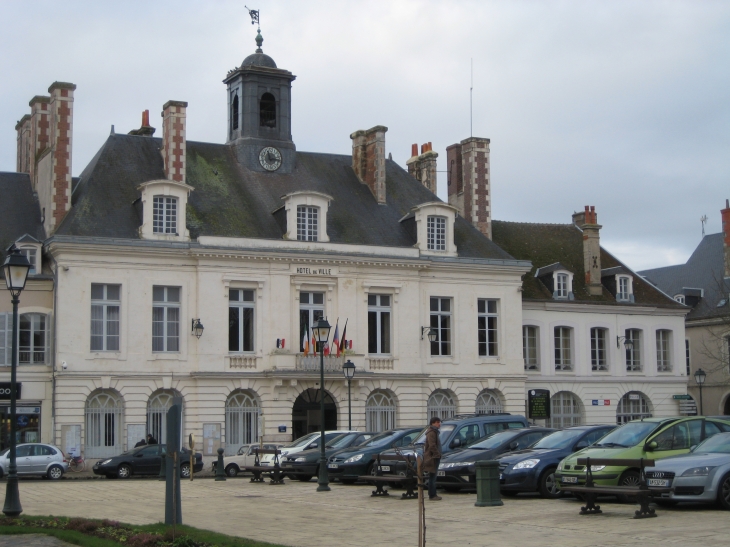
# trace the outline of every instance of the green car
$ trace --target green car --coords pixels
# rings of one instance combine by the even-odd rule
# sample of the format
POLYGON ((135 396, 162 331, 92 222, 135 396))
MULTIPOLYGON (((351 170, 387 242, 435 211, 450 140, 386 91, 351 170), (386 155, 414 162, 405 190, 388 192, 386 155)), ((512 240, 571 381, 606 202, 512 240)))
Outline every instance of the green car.
MULTIPOLYGON (((648 418, 632 421, 620 426, 591 446, 572 454, 561 461, 556 470, 555 478, 558 485, 584 485, 586 478, 585 465, 577 465, 577 459, 586 457, 599 458, 632 459, 659 459, 690 452, 690 448, 717 433, 730 431, 730 419, 696 417, 648 418)), ((632 486, 640 484, 639 469, 630 468, 623 466, 601 466, 591 466, 593 478, 596 485, 623 485, 632 486)))

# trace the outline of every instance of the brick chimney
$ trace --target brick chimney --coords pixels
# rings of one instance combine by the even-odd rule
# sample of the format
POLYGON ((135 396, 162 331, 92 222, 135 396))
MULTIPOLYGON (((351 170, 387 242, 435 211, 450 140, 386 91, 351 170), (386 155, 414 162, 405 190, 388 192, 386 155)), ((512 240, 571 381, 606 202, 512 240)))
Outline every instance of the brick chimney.
POLYGON ((421 155, 418 154, 418 144, 412 144, 412 157, 406 163, 409 173, 417 179, 428 189, 436 195, 437 189, 437 162, 438 154, 432 151, 432 143, 428 142, 421 146, 421 155))
POLYGON ((50 122, 49 113, 50 97, 46 96, 34 96, 28 104, 31 108, 30 135, 30 145, 28 162, 31 181, 34 190, 37 190, 38 181, 36 176, 38 162, 42 153, 50 146, 50 122))
POLYGON ((17 134, 17 149, 16 172, 23 173, 30 173, 31 143, 31 116, 26 114, 18 122, 15 127, 17 134))
POLYGON ((583 247, 584 261, 585 281, 589 295, 598 296, 602 295, 600 239, 599 232, 602 226, 598 225, 597 220, 597 214, 594 206, 586 206, 583 212, 574 213, 572 216, 573 223, 583 231, 583 247))
POLYGON ((153 136, 156 130, 155 128, 150 126, 149 115, 149 110, 142 111, 142 120, 141 125, 139 129, 129 131, 129 135, 145 136, 149 137, 153 136))
POLYGON ((163 121, 162 152, 165 175, 167 179, 185 183, 186 167, 186 109, 189 103, 180 101, 168 101, 163 107, 162 117, 163 121))
POLYGON ((726 199, 726 207, 721 211, 723 238, 724 262, 724 278, 730 278, 730 200, 726 199))
POLYGON ((448 194, 449 204, 457 208, 459 214, 474 225, 482 233, 491 239, 492 235, 491 218, 489 165, 490 167, 490 139, 471 137, 447 148, 448 194))
POLYGON ((359 130, 351 134, 352 144, 352 167, 360 181, 368 186, 379 204, 386 204, 385 139, 385 134, 389 128, 382 126, 376 126, 367 130, 359 130))
POLYGON ((55 82, 49 87, 50 99, 49 107, 50 121, 51 175, 51 184, 50 209, 46 209, 45 227, 48 234, 52 233, 64 218, 71 206, 72 176, 72 141, 73 119, 73 96, 76 85, 64 82, 55 82))

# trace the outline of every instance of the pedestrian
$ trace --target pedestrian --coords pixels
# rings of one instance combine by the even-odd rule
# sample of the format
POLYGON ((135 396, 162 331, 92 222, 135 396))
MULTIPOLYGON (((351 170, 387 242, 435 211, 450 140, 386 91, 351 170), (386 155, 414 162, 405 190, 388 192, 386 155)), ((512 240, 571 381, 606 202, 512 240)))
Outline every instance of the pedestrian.
POLYGON ((134 448, 140 447, 142 446, 146 446, 147 444, 148 443, 144 440, 146 439, 141 439, 140 441, 135 444, 134 448))
POLYGON ((158 441, 150 434, 148 434, 147 437, 147 444, 150 445, 154 445, 158 444, 158 441))
POLYGON ((442 453, 442 449, 440 439, 440 431, 441 421, 439 417, 432 417, 430 421, 430 425, 426 434, 426 438, 424 446, 424 463, 423 470, 429 473, 428 482, 428 490, 429 500, 435 501, 439 501, 443 498, 438 496, 436 490, 436 481, 437 473, 442 453))

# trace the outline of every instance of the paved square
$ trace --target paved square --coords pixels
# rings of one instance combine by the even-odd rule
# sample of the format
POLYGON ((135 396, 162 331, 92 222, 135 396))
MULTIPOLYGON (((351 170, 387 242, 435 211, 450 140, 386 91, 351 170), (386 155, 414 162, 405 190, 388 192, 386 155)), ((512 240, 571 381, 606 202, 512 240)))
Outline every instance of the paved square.
MULTIPOLYGON (((255 484, 244 478, 221 482, 205 479, 182 482, 183 519, 186 524, 223 533, 293 546, 312 547, 370 547, 374 545, 417 546, 417 504, 415 500, 401 500, 397 490, 388 498, 370 498, 372 487, 332 484, 330 492, 316 493, 316 484, 287 481, 285 485, 255 484)), ((443 502, 426 502, 427 546, 455 545, 535 547, 548 545, 605 547, 671 545, 726 545, 730 536, 730 513, 711 507, 658 508, 658 518, 633 521, 634 506, 611 502, 601 503, 605 514, 592 516, 579 516, 580 503, 574 500, 544 500, 534 497, 506 498, 502 507, 474 507, 475 494, 443 494, 443 502)), ((21 500, 26 515, 52 515, 112 519, 135 524, 155 523, 164 519, 164 483, 153 480, 65 480, 59 481, 27 480, 20 483, 21 500)))

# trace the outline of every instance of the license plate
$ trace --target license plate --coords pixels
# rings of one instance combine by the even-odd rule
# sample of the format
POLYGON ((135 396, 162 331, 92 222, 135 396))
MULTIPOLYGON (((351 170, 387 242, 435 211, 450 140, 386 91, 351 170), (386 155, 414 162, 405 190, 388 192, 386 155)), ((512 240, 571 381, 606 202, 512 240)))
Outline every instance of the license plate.
POLYGON ((445 471, 438 471, 437 474, 437 476, 445 476, 445 471))
POLYGON ((269 462, 260 462, 260 466, 268 466, 269 464, 269 462))
POLYGON ((578 478, 576 477, 562 477, 561 480, 562 483, 571 483, 575 484, 578 482, 578 478))
POLYGON ((338 464, 334 463, 330 463, 329 465, 328 463, 328 468, 331 469, 336 469, 338 468, 338 464))
POLYGON ((660 487, 668 487, 669 485, 669 480, 667 479, 647 479, 647 485, 649 486, 660 487))
POLYGON ((390 470, 390 466, 382 466, 381 465, 380 470, 384 472, 389 472, 390 470))

